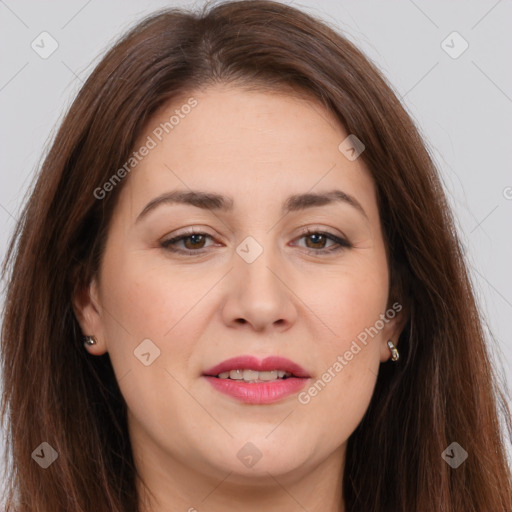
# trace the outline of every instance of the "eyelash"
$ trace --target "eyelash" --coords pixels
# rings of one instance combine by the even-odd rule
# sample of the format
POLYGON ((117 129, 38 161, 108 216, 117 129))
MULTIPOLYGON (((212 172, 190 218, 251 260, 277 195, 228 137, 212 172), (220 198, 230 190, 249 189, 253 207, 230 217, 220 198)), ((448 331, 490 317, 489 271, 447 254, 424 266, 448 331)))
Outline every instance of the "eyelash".
MULTIPOLYGON (((307 252, 324 255, 337 252, 343 249, 347 249, 352 247, 349 241, 334 235, 332 233, 306 228, 297 239, 301 239, 313 235, 321 235, 337 244, 334 248, 322 249, 317 250, 309 248, 305 248, 307 252)), ((183 233, 176 237, 161 242, 161 247, 172 252, 187 255, 198 255, 204 253, 204 249, 193 250, 185 249, 178 249, 172 246, 181 241, 195 235, 201 235, 213 239, 213 237, 209 234, 192 229, 184 233, 183 233)))

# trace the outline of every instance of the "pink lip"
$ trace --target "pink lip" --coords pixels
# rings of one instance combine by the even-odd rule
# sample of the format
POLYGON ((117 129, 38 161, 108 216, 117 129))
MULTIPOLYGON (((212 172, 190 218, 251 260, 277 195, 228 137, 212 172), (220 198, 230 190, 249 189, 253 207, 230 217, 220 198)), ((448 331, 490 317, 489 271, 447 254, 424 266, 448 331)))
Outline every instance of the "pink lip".
POLYGON ((218 391, 246 403, 263 405, 275 402, 300 391, 305 385, 310 376, 301 366, 285 358, 274 356, 268 357, 261 361, 251 356, 241 356, 224 361, 204 372, 203 377, 218 391), (226 379, 219 379, 215 375, 235 369, 248 369, 259 371, 282 370, 293 374, 293 376, 286 379, 271 382, 249 383, 226 379))
POLYGON ((256 371, 261 371, 282 370, 293 374, 294 377, 310 378, 310 375, 301 366, 286 358, 275 356, 271 356, 264 359, 260 360, 252 356, 238 356, 240 357, 231 358, 222 362, 207 370, 202 374, 208 376, 216 376, 221 373, 228 371, 239 369, 250 369, 256 371))

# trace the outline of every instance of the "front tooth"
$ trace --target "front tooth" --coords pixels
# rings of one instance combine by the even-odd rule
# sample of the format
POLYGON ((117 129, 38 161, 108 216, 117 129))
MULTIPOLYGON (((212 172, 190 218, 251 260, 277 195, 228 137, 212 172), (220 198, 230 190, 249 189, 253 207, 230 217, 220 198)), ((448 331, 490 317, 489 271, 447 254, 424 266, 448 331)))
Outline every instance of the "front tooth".
POLYGON ((238 369, 220 373, 217 378, 225 379, 229 378, 235 380, 243 380, 247 382, 268 381, 272 381, 281 378, 285 377, 289 377, 292 375, 288 372, 279 370, 265 371, 260 372, 258 371, 247 369, 238 369))
POLYGON ((258 380, 258 378, 260 374, 260 372, 252 370, 246 369, 244 370, 243 371, 243 379, 246 381, 258 380))
POLYGON ((270 381, 275 380, 278 376, 279 372, 274 370, 275 371, 265 371, 259 372, 259 380, 266 381, 270 381))

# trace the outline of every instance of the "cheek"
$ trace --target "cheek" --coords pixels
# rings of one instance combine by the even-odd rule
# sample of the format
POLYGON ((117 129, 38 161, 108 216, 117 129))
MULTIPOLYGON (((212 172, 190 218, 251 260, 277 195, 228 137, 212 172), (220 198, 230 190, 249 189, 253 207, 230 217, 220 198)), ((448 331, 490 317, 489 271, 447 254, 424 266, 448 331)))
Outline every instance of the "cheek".
POLYGON ((105 305, 105 323, 107 348, 118 379, 129 373, 131 380, 141 380, 136 394, 140 396, 147 392, 150 397, 156 386, 163 386, 159 379, 170 380, 167 385, 174 388, 172 378, 162 370, 166 369, 173 375, 180 376, 181 380, 194 377, 190 364, 209 319, 206 309, 208 302, 208 293, 220 279, 215 272, 199 272, 191 266, 179 268, 163 258, 150 257, 148 251, 125 251, 123 255, 105 253, 102 284, 102 299, 105 305), (149 351, 150 369, 142 365, 137 355, 145 354, 149 351), (156 369, 161 373, 146 371, 156 369), (147 345, 149 350, 143 349, 147 345))
POLYGON ((195 376, 190 371, 188 364, 197 347, 196 343, 205 320, 200 317, 200 308, 196 307, 203 296, 213 286, 215 279, 203 276, 201 280, 190 271, 181 273, 166 262, 154 264, 143 251, 111 255, 106 251, 103 262, 102 296, 108 351, 121 391, 133 415, 140 420, 151 419, 150 423, 164 440, 167 430, 178 429, 181 421, 173 411, 178 408, 185 416, 193 413, 198 417, 201 413, 200 407, 183 390, 195 376))
POLYGON ((307 298, 307 304, 318 316, 325 329, 322 345, 328 352, 337 351, 342 353, 349 349, 351 342, 374 325, 379 319, 381 314, 385 313, 388 295, 388 274, 385 266, 366 266, 362 268, 353 267, 335 271, 317 281, 317 286, 312 287, 310 281, 305 282, 305 287, 301 295, 307 298))
POLYGON ((116 318, 114 322, 108 322, 117 330, 121 324, 136 338, 152 337, 159 338, 170 337, 176 327, 213 284, 215 280, 204 275, 201 279, 192 269, 181 270, 171 266, 163 259, 158 264, 143 251, 138 251, 121 258, 104 258, 104 273, 105 277, 103 289, 106 291, 102 298, 116 318))
POLYGON ((380 315, 385 313, 388 292, 387 273, 385 267, 379 271, 359 273, 355 271, 338 274, 338 278, 324 281, 324 292, 309 293, 308 303, 313 311, 318 312, 323 325, 318 337, 322 342, 315 345, 315 359, 321 361, 320 370, 311 384, 299 397, 299 401, 309 412, 309 417, 322 417, 339 439, 346 439, 355 429, 366 412, 374 390, 380 362, 380 345, 382 338, 381 330, 375 328, 379 324, 380 315))

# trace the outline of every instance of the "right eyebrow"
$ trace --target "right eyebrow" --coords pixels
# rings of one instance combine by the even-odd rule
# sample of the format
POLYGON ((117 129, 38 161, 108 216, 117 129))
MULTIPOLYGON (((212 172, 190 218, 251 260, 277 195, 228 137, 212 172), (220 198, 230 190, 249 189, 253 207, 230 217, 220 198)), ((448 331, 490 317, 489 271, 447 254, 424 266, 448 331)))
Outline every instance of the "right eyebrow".
POLYGON ((163 204, 185 204, 194 206, 199 208, 213 210, 232 210, 233 206, 233 199, 214 193, 198 191, 184 191, 176 190, 171 192, 165 193, 155 198, 149 202, 139 214, 136 221, 137 222, 143 217, 147 215, 150 211, 163 204))

